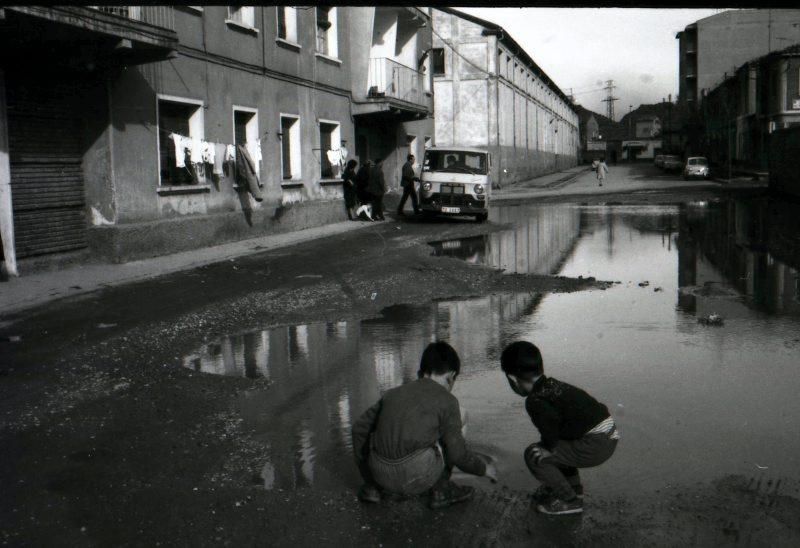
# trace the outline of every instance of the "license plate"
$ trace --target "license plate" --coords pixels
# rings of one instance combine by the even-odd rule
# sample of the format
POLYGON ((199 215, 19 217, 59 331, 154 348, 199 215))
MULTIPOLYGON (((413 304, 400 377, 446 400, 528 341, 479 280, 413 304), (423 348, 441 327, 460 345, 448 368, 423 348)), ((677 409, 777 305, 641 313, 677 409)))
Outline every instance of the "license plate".
POLYGON ((460 213, 460 208, 456 207, 442 207, 441 209, 442 213, 451 213, 456 214, 460 213))

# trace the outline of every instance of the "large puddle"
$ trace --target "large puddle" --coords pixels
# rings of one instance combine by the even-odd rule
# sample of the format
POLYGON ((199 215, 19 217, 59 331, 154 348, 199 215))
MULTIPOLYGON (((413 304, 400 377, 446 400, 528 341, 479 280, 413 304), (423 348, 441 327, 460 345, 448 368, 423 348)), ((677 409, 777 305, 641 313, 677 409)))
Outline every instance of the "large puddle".
POLYGON ((475 449, 498 457, 501 483, 520 489, 532 489, 536 484, 521 459, 523 448, 539 437, 525 413, 522 399, 512 394, 497 365, 502 346, 518 338, 533 340, 542 350, 548 374, 585 388, 611 408, 623 434, 617 454, 605 465, 584 475, 587 488, 611 495, 686 485, 732 473, 773 479, 798 478, 800 394, 800 284, 795 253, 798 237, 796 212, 777 203, 722 201, 671 206, 521 206, 495 209, 494 220, 513 224, 513 229, 483 237, 432 243, 432 252, 505 269, 509 272, 579 276, 622 282, 607 290, 557 294, 511 294, 392 307, 376 320, 298 325, 229 336, 208 344, 184 358, 185 366, 205 373, 269 378, 270 389, 249 391, 238 401, 248 429, 253 429, 264 448, 263 484, 269 489, 356 488, 358 481, 349 440, 351 423, 387 389, 415 379, 419 357, 426 343, 438 339, 449 341, 462 356, 463 369, 454 391, 469 414, 468 440, 475 449), (722 326, 701 325, 697 320, 713 313, 725 318, 722 326))

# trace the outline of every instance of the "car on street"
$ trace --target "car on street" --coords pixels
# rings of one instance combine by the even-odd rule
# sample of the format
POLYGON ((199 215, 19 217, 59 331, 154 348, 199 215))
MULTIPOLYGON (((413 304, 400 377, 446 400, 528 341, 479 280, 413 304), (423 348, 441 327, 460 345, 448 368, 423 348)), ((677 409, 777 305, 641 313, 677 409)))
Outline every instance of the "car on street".
POLYGON ((674 155, 664 155, 663 162, 663 166, 662 166, 665 171, 680 171, 684 165, 683 161, 680 156, 674 155))
POLYGON ((691 178, 698 178, 709 179, 709 166, 707 158, 703 157, 689 157, 686 162, 683 172, 683 177, 686 181, 691 178))
POLYGON ((660 154, 656 155, 654 160, 654 164, 656 167, 663 168, 664 155, 660 154))
POLYGON ((455 215, 472 215, 479 223, 487 220, 492 186, 490 170, 491 164, 491 155, 488 151, 476 148, 447 146, 426 149, 420 183, 420 205, 423 215, 430 216, 438 214, 455 215))

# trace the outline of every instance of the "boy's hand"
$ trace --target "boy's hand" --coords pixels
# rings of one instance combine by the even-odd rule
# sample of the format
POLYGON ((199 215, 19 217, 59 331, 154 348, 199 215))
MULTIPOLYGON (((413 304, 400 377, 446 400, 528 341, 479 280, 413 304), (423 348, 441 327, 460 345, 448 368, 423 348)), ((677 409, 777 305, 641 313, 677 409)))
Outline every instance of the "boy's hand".
POLYGON ((497 470, 495 464, 492 462, 487 463, 484 476, 491 480, 493 483, 497 483, 498 479, 497 478, 497 470))
POLYGON ((535 463, 538 464, 541 460, 552 456, 552 453, 538 443, 530 445, 526 451, 526 460, 531 460, 535 463))

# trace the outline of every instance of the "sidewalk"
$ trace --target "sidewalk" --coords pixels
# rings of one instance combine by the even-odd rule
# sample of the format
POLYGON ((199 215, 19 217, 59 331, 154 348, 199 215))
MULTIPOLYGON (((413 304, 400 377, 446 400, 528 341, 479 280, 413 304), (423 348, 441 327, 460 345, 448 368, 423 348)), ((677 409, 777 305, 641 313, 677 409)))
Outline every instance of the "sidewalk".
POLYGON ((643 164, 618 164, 611 166, 604 185, 600 187, 594 172, 587 166, 579 166, 570 170, 549 175, 495 191, 492 198, 494 203, 508 203, 555 196, 577 196, 628 193, 644 191, 709 188, 720 188, 720 183, 705 181, 685 181, 678 177, 662 173, 654 167, 643 164))
POLYGON ((59 299, 89 293, 105 287, 138 281, 254 253, 281 248, 323 237, 350 232, 370 225, 370 223, 346 221, 288 233, 272 235, 120 264, 102 263, 79 265, 60 270, 41 272, 19 277, 11 277, 8 282, 0 282, 0 318, 19 311, 59 299))

